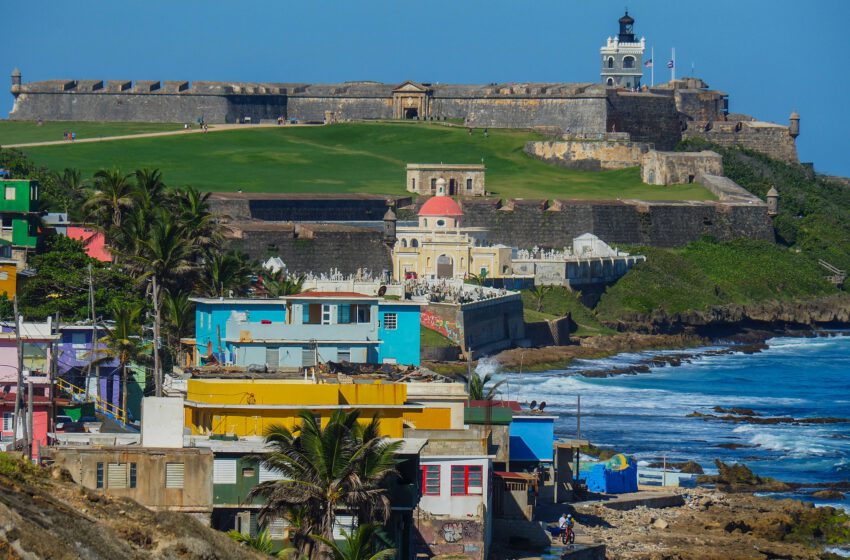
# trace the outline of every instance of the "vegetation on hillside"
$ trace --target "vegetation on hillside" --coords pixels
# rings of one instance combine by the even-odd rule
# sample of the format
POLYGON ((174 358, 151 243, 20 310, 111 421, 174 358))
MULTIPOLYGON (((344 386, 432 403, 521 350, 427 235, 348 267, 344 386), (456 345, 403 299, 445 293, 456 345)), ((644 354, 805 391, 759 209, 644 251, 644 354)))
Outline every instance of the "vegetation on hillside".
POLYGON ((524 317, 527 322, 532 322, 557 319, 570 314, 575 327, 571 334, 579 336, 610 334, 614 331, 603 326, 596 317, 595 313, 581 302, 579 293, 560 287, 553 287, 542 290, 522 290, 521 295, 524 308, 524 317))
POLYGON ((844 270, 850 270, 850 188, 834 180, 815 175, 811 170, 799 165, 777 161, 759 153, 742 148, 725 148, 697 141, 690 141, 681 143, 680 150, 712 149, 722 155, 725 174, 730 178, 751 192, 764 199, 771 186, 775 186, 780 195, 779 214, 774 220, 778 241, 816 260, 823 259, 844 270))
POLYGON ((678 250, 649 247, 630 248, 631 252, 647 255, 647 261, 637 265, 603 295, 596 309, 598 317, 607 321, 615 321, 628 313, 647 314, 659 309, 672 313, 706 309, 710 305, 743 304, 771 300, 788 301, 832 294, 838 290, 824 279, 823 270, 808 257, 772 243, 763 241, 741 239, 722 243, 710 240, 698 241, 678 250))
POLYGON ((27 155, 40 165, 56 170, 75 167, 88 177, 103 167, 166 169, 173 184, 190 184, 199 189, 214 191, 405 194, 405 167, 407 163, 484 163, 487 168, 487 189, 502 197, 515 197, 603 199, 627 198, 660 199, 709 199, 713 196, 699 184, 659 188, 643 184, 637 168, 599 172, 579 171, 547 164, 523 153, 524 142, 543 138, 538 134, 520 130, 494 129, 485 137, 482 129, 475 129, 470 136, 466 128, 431 124, 373 123, 354 123, 328 126, 261 128, 105 142, 25 148, 27 155))

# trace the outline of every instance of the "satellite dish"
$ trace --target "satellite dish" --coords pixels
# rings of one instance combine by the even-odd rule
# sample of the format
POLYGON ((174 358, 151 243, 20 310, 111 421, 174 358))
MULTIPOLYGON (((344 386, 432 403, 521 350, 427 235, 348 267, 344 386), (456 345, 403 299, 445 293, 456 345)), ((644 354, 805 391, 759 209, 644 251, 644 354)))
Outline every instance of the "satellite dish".
POLYGON ((383 297, 386 294, 387 290, 387 286, 383 285, 379 287, 377 294, 379 297, 383 297))
POLYGON ((543 401, 540 403, 539 410, 542 411, 543 411, 546 405, 546 403, 547 402, 543 401))
POLYGON ((532 401, 529 406, 530 406, 530 409, 533 410, 535 409, 537 405, 537 401, 536 400, 532 400, 532 401))

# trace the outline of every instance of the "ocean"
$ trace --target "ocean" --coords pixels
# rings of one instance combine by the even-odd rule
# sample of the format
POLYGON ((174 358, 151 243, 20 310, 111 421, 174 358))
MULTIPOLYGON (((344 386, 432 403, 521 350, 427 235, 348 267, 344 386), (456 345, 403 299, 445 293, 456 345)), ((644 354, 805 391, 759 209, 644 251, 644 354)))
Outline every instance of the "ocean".
MULTIPOLYGON (((641 363, 651 356, 682 351, 620 354, 607 359, 577 361, 568 369, 532 373, 500 374, 496 363, 484 360, 478 365, 478 372, 494 371, 496 379, 507 379, 501 388, 502 397, 522 402, 545 401, 546 411, 559 416, 555 426, 556 437, 574 437, 576 432, 576 398, 581 395, 581 436, 598 446, 615 448, 644 464, 663 459, 675 462, 695 460, 709 473, 715 472, 714 460, 745 464, 757 474, 791 482, 822 483, 850 480, 850 424, 781 424, 771 425, 737 424, 686 416, 694 411, 714 415, 713 406, 750 408, 762 416, 790 416, 795 418, 850 417, 850 335, 813 338, 776 337, 767 341, 769 348, 756 354, 700 354, 715 347, 683 351, 694 356, 680 366, 654 367, 647 373, 599 378, 579 375, 579 371, 619 368, 641 363), (718 445, 735 444, 743 446, 732 450, 718 445)), ((850 510, 850 498, 842 501, 816 500, 805 490, 780 497, 794 497, 850 510)))

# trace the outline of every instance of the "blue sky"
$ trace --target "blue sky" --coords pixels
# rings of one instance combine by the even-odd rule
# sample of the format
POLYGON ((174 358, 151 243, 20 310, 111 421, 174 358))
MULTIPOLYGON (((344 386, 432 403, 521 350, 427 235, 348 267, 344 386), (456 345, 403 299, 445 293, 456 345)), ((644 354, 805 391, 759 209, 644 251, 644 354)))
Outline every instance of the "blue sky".
MULTIPOLYGON (((785 124, 792 109, 800 112, 802 133, 797 142, 801 161, 814 161, 817 171, 850 176, 847 135, 850 128, 850 73, 846 69, 850 0, 715 0, 711 2, 676 0, 611 1, 607 0, 538 0, 526 2, 493 0, 367 1, 222 1, 212 0, 78 1, 0 0, 3 26, 0 72, 20 67, 25 82, 48 79, 122 79, 332 82, 365 79, 395 83, 410 79, 429 82, 480 83, 511 81, 595 81, 599 79, 598 49, 615 30, 626 4, 635 20, 635 32, 655 48, 655 61, 666 62, 675 46, 679 76, 693 73, 730 95, 730 110, 785 124)), ((669 71, 657 64, 655 82, 669 79, 669 71)), ((11 94, 1 106, 5 114, 11 107, 11 94)))

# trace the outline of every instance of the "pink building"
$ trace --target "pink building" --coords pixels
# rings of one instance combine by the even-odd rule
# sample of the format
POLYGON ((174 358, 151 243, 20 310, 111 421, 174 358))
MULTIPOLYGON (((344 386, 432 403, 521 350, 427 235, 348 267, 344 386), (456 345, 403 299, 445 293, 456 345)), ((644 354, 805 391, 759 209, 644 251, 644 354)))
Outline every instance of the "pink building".
POLYGON ((86 227, 78 226, 67 226, 67 237, 80 241, 84 246, 88 255, 93 258, 103 262, 111 262, 112 259, 111 254, 106 246, 105 237, 102 233, 86 227))

